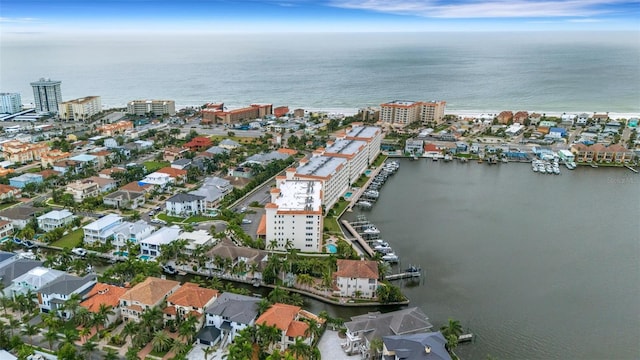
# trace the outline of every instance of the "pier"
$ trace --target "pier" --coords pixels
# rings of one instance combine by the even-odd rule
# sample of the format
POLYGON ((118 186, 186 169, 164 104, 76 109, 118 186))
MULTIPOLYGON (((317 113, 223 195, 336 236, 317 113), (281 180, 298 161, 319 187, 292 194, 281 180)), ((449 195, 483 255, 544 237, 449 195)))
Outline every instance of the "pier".
POLYGON ((385 276, 385 280, 391 281, 409 278, 417 278, 421 276, 420 272, 401 272, 403 273, 394 274, 385 276))
POLYGON ((632 167, 628 165, 624 165, 625 167, 635 173, 638 173, 638 170, 637 170, 632 167))
POLYGON ((362 237, 356 230, 352 225, 352 224, 345 220, 341 220, 342 225, 348 230, 358 243, 361 247, 370 257, 374 257, 374 251, 370 246, 362 237))

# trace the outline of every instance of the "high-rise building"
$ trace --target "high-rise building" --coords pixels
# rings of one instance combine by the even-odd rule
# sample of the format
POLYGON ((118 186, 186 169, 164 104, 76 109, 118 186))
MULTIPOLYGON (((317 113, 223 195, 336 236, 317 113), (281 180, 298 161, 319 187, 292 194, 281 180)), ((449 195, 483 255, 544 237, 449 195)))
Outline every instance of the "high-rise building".
POLYGON ((172 116, 176 114, 175 107, 175 101, 171 100, 135 100, 127 103, 127 114, 134 115, 142 116, 153 113, 154 115, 159 116, 167 114, 172 116))
POLYGON ((85 121, 102 110, 101 99, 99 96, 89 96, 87 97, 71 100, 60 103, 59 108, 59 115, 61 120, 85 121))
POLYGON ((421 102, 396 100, 388 103, 381 104, 380 119, 382 122, 401 127, 405 126, 417 121, 438 123, 443 119, 446 102, 442 101, 421 102))
POLYGON ((57 81, 49 79, 41 78, 37 81, 30 83, 33 89, 35 107, 37 112, 58 113, 59 105, 62 101, 61 88, 61 81, 57 81))
POLYGON ((19 93, 0 93, 0 114, 12 114, 22 111, 22 106, 21 97, 19 93))

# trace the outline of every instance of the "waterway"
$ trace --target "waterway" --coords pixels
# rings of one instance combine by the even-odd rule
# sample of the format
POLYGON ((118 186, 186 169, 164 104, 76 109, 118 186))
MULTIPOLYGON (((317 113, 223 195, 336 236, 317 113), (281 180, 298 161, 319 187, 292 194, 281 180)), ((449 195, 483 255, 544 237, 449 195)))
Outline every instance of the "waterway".
MULTIPOLYGON (((422 308, 436 326, 445 323, 449 317, 457 319, 477 336, 475 343, 460 345, 457 352, 467 359, 484 359, 489 355, 501 359, 637 359, 640 354, 640 176, 626 169, 582 168, 570 171, 563 167, 559 176, 537 174, 526 164, 504 164, 494 165, 433 162, 429 160, 402 161, 400 171, 383 186, 379 200, 370 211, 348 213, 345 219, 353 219, 361 212, 376 225, 402 260, 401 268, 413 264, 421 265, 425 273, 423 285, 402 286, 412 305, 422 308)), ((325 309, 344 318, 374 309, 339 308, 312 301, 312 311, 325 309)))

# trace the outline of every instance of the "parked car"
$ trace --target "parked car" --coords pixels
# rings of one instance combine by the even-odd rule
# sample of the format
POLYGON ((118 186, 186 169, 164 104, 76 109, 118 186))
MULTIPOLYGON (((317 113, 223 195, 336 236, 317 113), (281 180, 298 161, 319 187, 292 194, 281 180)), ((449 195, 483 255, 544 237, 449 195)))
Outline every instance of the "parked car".
POLYGON ((251 224, 252 222, 252 220, 248 219, 243 219, 242 222, 242 224, 251 224))

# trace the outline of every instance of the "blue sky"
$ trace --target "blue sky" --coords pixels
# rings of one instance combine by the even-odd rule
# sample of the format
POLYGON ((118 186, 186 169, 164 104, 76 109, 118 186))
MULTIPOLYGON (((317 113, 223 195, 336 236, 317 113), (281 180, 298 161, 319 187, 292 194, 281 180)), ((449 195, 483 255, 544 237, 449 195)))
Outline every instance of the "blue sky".
POLYGON ((364 0, 247 0, 241 1, 221 0, 0 0, 0 33, 113 32, 287 32, 412 31, 476 31, 480 30, 499 31, 537 30, 629 30, 640 31, 640 1, 620 0, 364 0))

